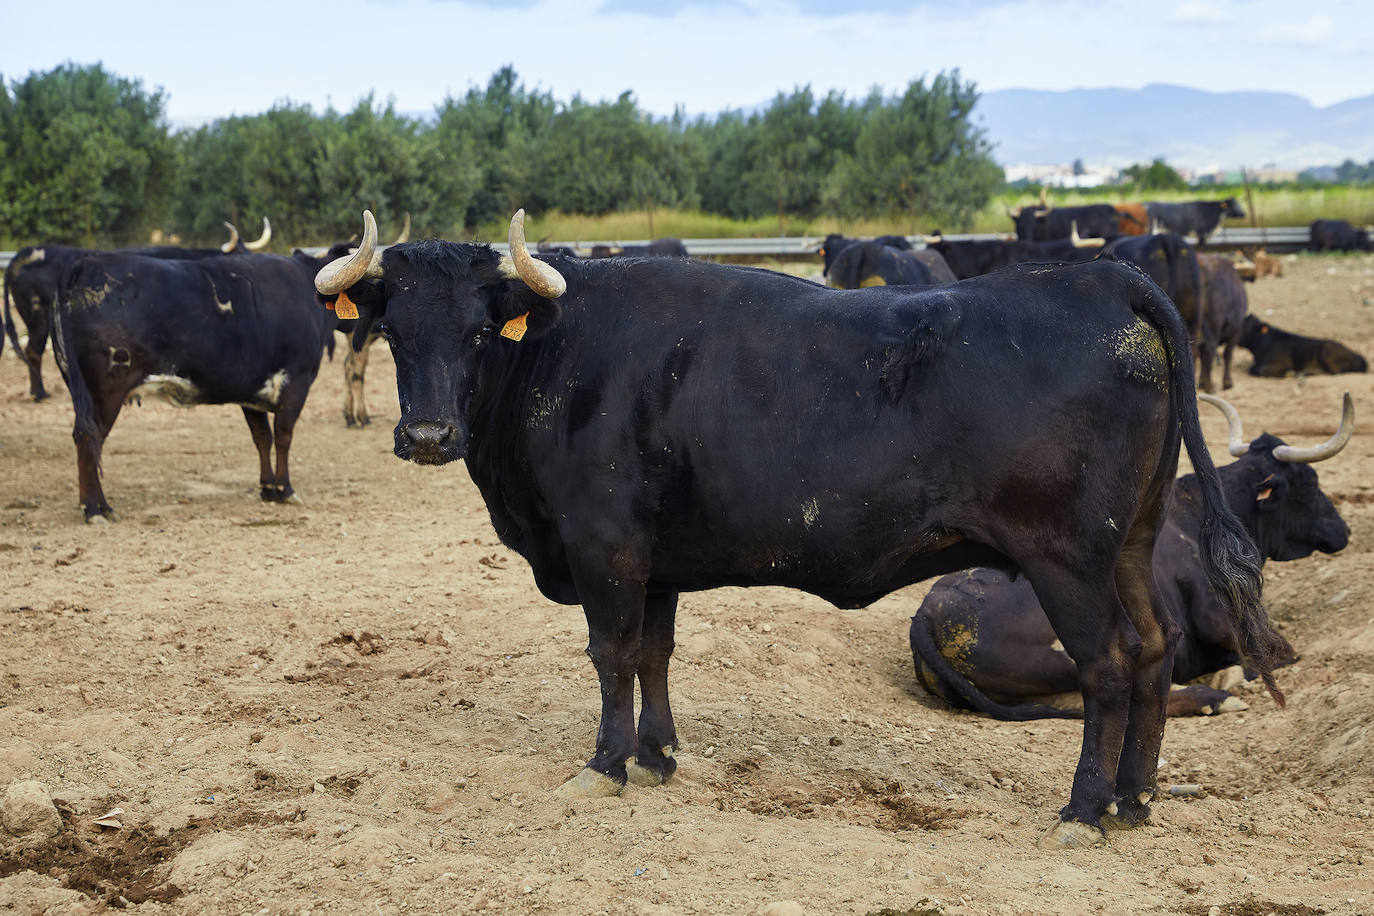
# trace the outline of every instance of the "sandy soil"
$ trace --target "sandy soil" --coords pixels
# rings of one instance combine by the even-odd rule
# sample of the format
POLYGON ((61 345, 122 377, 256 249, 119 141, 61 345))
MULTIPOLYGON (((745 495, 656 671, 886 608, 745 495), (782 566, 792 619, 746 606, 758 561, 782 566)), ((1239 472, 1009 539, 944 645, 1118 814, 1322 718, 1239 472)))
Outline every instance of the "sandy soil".
MULTIPOLYGON (((68 829, 55 841, 27 845, 0 839, 0 910, 65 913, 131 905, 144 912, 861 913, 1374 913, 1374 440, 1369 376, 1260 380, 1242 374, 1230 395, 1255 435, 1263 429, 1307 445, 1333 432, 1342 389, 1353 390, 1363 424, 1343 455, 1318 467, 1323 483, 1354 530, 1347 551, 1269 567, 1269 606, 1304 657, 1281 675, 1287 710, 1255 692, 1245 713, 1168 724, 1161 782, 1202 784, 1206 797, 1159 801, 1153 824, 1092 850, 1048 854, 1034 845, 1066 799, 1081 737, 1078 722, 1001 723, 947 709, 915 684, 906 630, 926 588, 912 587, 862 611, 839 611, 807 595, 775 589, 720 590, 682 598, 672 688, 681 739, 678 776, 661 789, 627 789, 621 798, 568 802, 550 793, 591 753, 599 701, 580 611, 544 601, 523 562, 496 541, 480 498, 461 467, 417 468, 390 455, 396 400, 388 353, 375 347, 368 386, 376 423, 360 433, 343 427, 339 363, 325 365, 297 431, 292 478, 306 505, 274 507, 258 502, 253 446, 237 407, 126 408, 104 452, 105 483, 118 523, 87 527, 78 509, 70 408, 50 357, 45 365, 54 400, 30 403, 20 361, 0 358, 0 783, 40 779, 56 798, 68 829), (122 828, 99 828, 92 821, 119 805, 122 828)), ((1283 328, 1333 336, 1374 355, 1374 257, 1290 257, 1286 277, 1251 286, 1252 308, 1283 328)), ((1218 462, 1226 462, 1224 422, 1208 410, 1203 421, 1218 462)))

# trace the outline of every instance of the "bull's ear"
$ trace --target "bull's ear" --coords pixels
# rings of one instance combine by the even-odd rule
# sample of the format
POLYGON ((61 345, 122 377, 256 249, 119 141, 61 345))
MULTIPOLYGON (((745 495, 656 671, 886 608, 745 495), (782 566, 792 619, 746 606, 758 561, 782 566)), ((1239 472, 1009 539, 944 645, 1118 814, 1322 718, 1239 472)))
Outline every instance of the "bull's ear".
POLYGON ((1271 475, 1256 485, 1256 503, 1261 512, 1269 512, 1277 510, 1284 500, 1288 486, 1287 480, 1281 476, 1271 475))
POLYGON ((366 279, 355 284, 347 290, 347 294, 357 307, 358 317, 352 335, 351 344, 354 351, 359 353, 363 349, 369 336, 374 332, 374 328, 385 312, 385 298, 382 280, 366 279))
POLYGON ((511 322, 515 322, 510 333, 503 335, 515 340, 532 340, 544 336, 561 320, 561 307, 557 301, 540 296, 520 281, 508 281, 495 286, 489 299, 489 313, 492 321, 498 329, 503 329, 511 322))

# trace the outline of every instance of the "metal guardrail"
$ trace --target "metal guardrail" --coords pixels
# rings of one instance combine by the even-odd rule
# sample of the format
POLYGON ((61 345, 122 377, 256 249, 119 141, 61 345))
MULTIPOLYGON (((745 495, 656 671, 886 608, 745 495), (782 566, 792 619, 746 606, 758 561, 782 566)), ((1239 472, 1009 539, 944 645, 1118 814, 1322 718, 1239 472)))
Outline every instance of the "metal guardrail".
MULTIPOLYGON (((692 256, 722 256, 807 257, 815 255, 823 241, 823 237, 783 237, 758 238, 682 239, 688 251, 692 256)), ((1204 247, 1210 249, 1258 246, 1265 246, 1279 250, 1293 250, 1306 246, 1310 242, 1309 226, 1260 228, 1225 228, 1212 235, 1204 247)), ((566 246, 585 251, 595 244, 608 244, 614 247, 648 244, 649 240, 618 240, 611 242, 558 241, 547 244, 566 246)), ((992 240, 1011 237, 1005 234, 985 233, 981 234, 952 234, 944 236, 949 241, 992 240)), ((0 252, 0 271, 8 266, 15 252, 0 252)), ((306 253, 317 256, 325 251, 324 247, 302 248, 306 253)), ((907 236, 914 247, 922 247, 922 236, 907 236)), ((493 244, 493 248, 505 253, 508 246, 504 242, 493 244)))

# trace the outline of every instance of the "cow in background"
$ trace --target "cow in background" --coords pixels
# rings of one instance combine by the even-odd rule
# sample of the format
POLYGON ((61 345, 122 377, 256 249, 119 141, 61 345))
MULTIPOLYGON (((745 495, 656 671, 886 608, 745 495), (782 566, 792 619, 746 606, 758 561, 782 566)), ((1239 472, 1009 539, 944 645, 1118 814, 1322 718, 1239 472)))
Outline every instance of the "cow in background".
MULTIPOLYGON (((845 248, 851 245, 865 241, 860 238, 846 237, 839 233, 832 233, 827 235, 817 253, 821 255, 823 260, 822 276, 828 276, 834 261, 845 248)), ((903 235, 882 235, 869 240, 878 244, 904 251, 912 250, 911 242, 903 235)))
POLYGON ((875 241, 853 243, 844 247, 832 262, 828 278, 830 286, 839 289, 854 289, 877 285, 910 285, 927 286, 954 283, 957 279, 939 252, 929 249, 918 252, 900 250, 875 241))
MULTIPOLYGON (((954 705, 1009 721, 1083 715, 1073 696, 1080 690, 1079 671, 1056 637, 1030 583, 992 569, 973 569, 945 576, 934 585, 911 622, 910 640, 917 679, 926 690, 954 705)), ((1347 392, 1338 433, 1316 448, 1295 448, 1266 433, 1246 445, 1238 413, 1222 399, 1199 395, 1226 413, 1230 430, 1229 451, 1240 460, 1219 469, 1227 503, 1240 518, 1267 560, 1288 561, 1344 549, 1350 530, 1320 486, 1312 463, 1333 457, 1348 443, 1353 431, 1353 402, 1347 392)), ((1198 544, 1202 527, 1197 479, 1191 473, 1177 480, 1169 512, 1152 555, 1152 572, 1181 635, 1170 678, 1178 686, 1240 662, 1239 643, 1216 594, 1203 577, 1198 544)), ((1204 714, 1245 707, 1227 693, 1204 686, 1189 686, 1169 693, 1169 716, 1204 714)), ((1284 662, 1297 657, 1284 640, 1284 662)))
POLYGON ((1363 356, 1336 340, 1308 337, 1282 330, 1252 315, 1246 315, 1238 344, 1252 352, 1254 359, 1249 371, 1251 375, 1269 377, 1282 377, 1289 374, 1335 374, 1367 371, 1367 361, 1363 356))
POLYGON ((1219 349, 1222 350, 1222 389, 1233 388, 1232 361, 1234 350, 1242 332, 1248 311, 1248 299, 1242 278, 1231 260, 1221 255, 1199 254, 1198 260, 1203 286, 1203 313, 1198 362, 1200 385, 1204 391, 1213 392, 1212 371, 1219 349))
POLYGON ((1310 237, 1309 249, 1316 252, 1335 251, 1374 251, 1374 244, 1371 240, 1369 227, 1357 228, 1345 220, 1318 219, 1312 222, 1309 229, 1310 237))
POLYGON ((1147 212, 1152 225, 1156 224, 1164 230, 1182 235, 1196 234, 1199 245, 1206 244, 1208 237, 1220 229, 1226 218, 1243 218, 1247 215, 1235 197, 1229 197, 1221 201, 1195 201, 1178 203, 1146 202, 1147 212))
POLYGON ((1127 236, 1151 234, 1151 227, 1146 205, 1142 203, 1121 203, 1113 205, 1120 216, 1118 228, 1118 235, 1127 236))

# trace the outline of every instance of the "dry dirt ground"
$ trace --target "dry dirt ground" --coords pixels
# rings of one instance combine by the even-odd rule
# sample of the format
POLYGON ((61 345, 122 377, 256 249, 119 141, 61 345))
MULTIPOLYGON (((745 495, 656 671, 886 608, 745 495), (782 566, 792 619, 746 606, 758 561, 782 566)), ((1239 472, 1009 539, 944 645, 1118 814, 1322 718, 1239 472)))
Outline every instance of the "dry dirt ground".
MULTIPOLYGON (((304 506, 267 506, 256 499, 254 449, 237 407, 127 407, 104 452, 105 487, 119 521, 87 527, 77 507, 70 405, 49 356, 50 402, 32 404, 18 359, 0 358, 0 786, 35 778, 51 789, 67 828, 55 841, 27 845, 0 839, 0 911, 70 913, 129 906, 148 913, 1001 913, 1374 914, 1374 395, 1368 375, 1263 381, 1241 374, 1230 395, 1249 425, 1309 445, 1333 432, 1343 389, 1354 392, 1361 425, 1345 453, 1318 470, 1353 531, 1345 552, 1268 567, 1269 607, 1304 657, 1281 674, 1288 709, 1255 692, 1245 713, 1169 722, 1160 781, 1202 784, 1205 797, 1160 800, 1152 824, 1092 850, 1047 853, 1034 845, 1066 798, 1081 736, 1078 722, 1004 723, 953 711, 925 695, 914 680, 906 630, 926 587, 909 588, 861 611, 839 611, 807 595, 777 589, 723 589, 682 598, 672 688, 682 746, 671 783, 606 800, 566 801, 551 792, 591 753, 599 701, 579 609, 552 605, 536 592, 526 565, 496 541, 481 500, 461 467, 417 468, 390 455, 396 400, 388 353, 376 347, 368 385, 376 423, 362 432, 342 425, 340 363, 325 366, 297 430, 292 476, 304 506), (97 827, 93 820, 118 805, 122 827, 97 827)), ((1374 356, 1374 256, 1286 258, 1287 276, 1251 287, 1252 308, 1282 327, 1334 337, 1374 356)), ((1226 461, 1224 422, 1208 410, 1203 423, 1219 463, 1226 461)))

